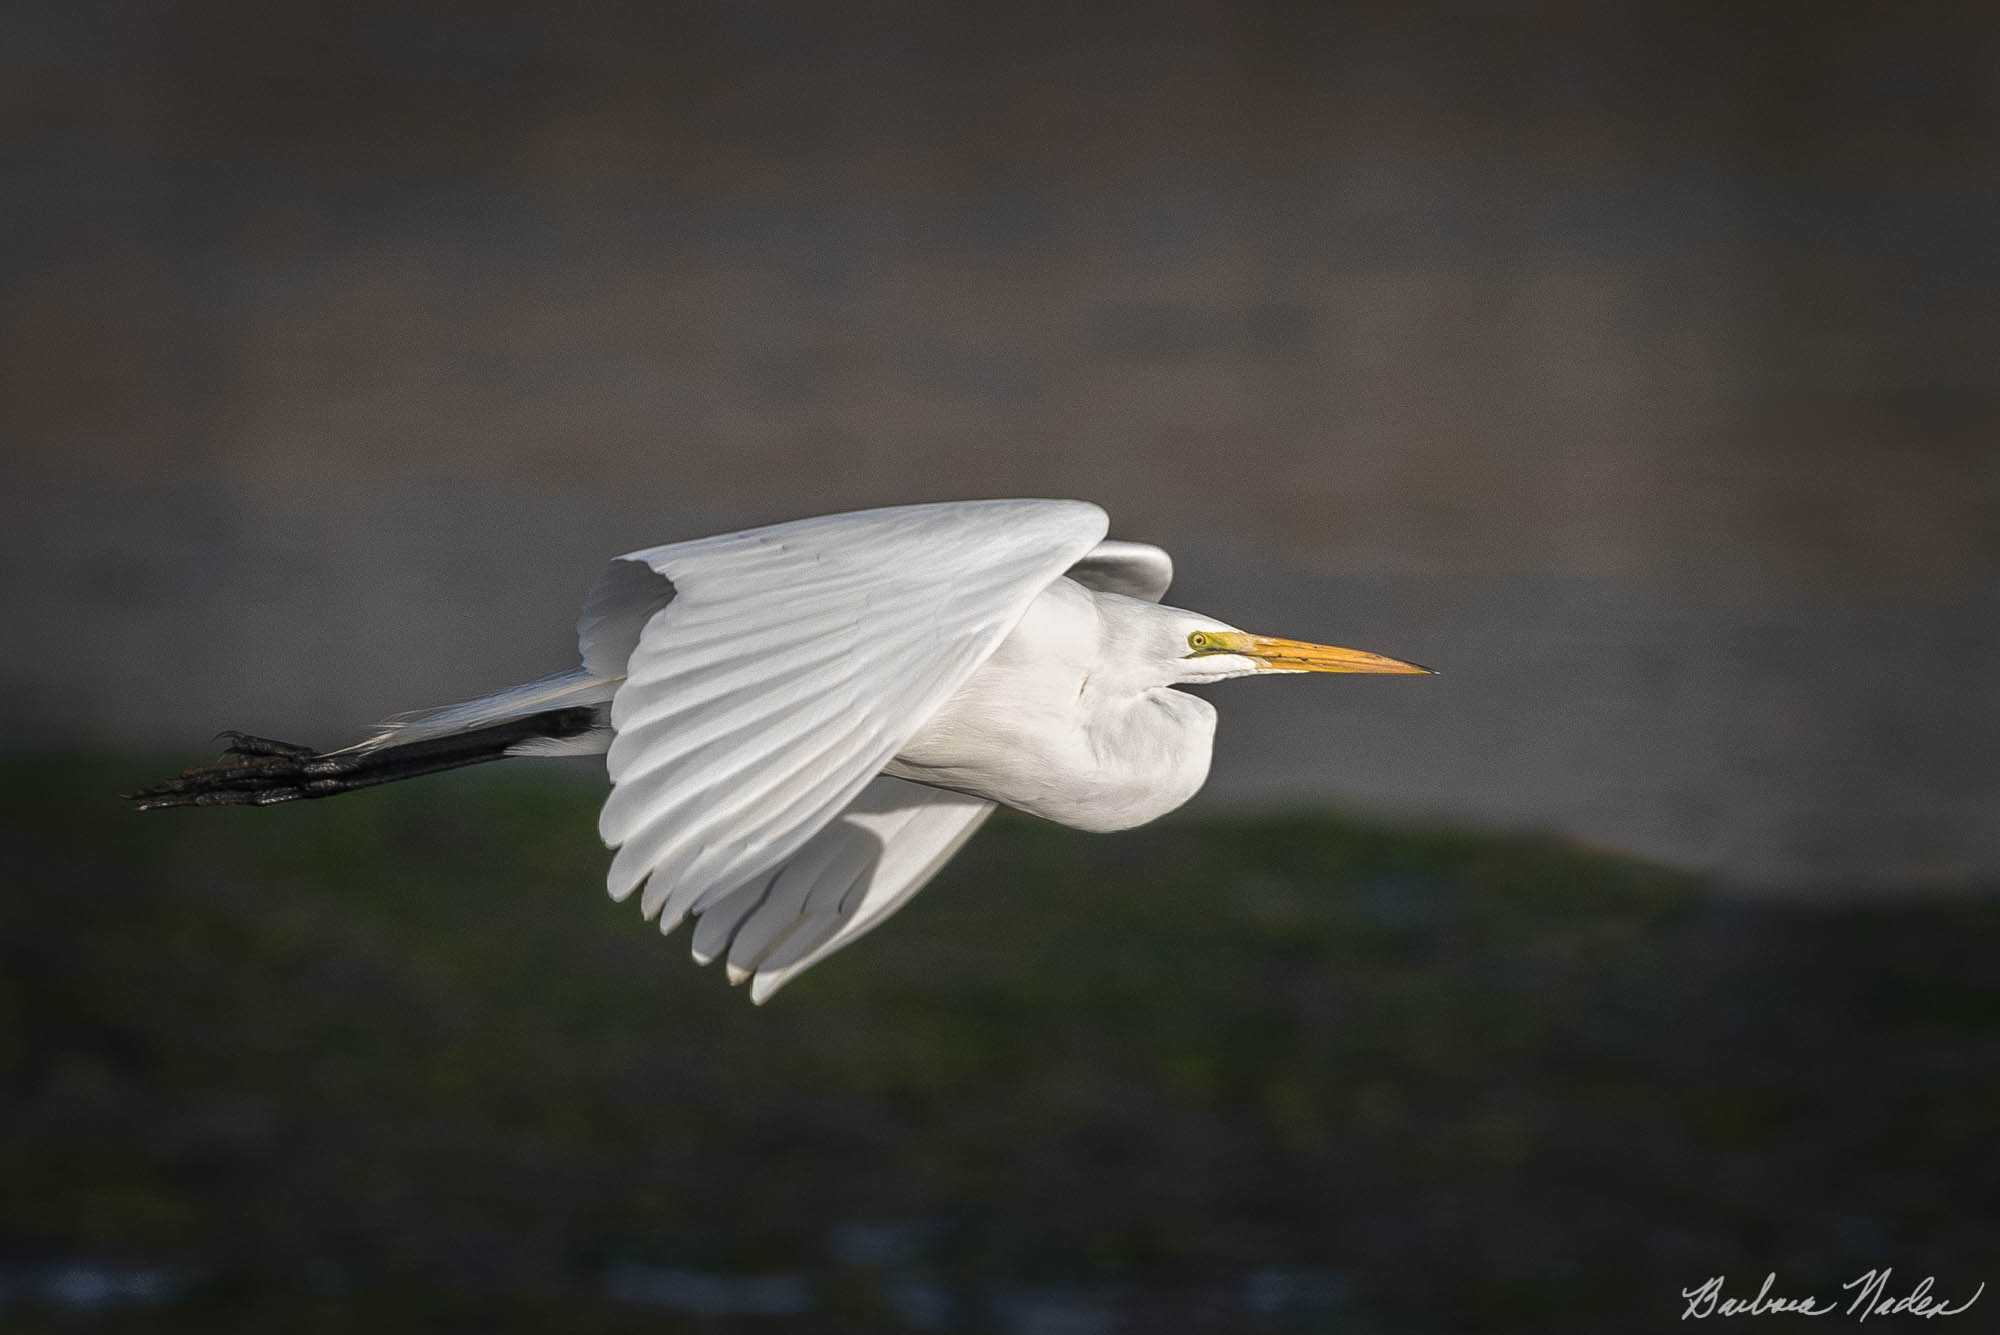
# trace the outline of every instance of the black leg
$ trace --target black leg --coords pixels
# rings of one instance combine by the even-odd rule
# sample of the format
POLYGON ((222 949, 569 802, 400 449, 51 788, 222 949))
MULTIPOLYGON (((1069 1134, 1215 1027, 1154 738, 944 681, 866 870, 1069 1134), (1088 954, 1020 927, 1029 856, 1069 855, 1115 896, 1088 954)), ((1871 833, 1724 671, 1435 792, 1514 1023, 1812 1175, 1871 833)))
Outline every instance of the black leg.
POLYGON ((274 756, 308 760, 318 753, 312 747, 264 738, 233 730, 218 733, 217 739, 229 742, 224 754, 240 756, 274 756))
POLYGON ((220 761, 184 771, 180 776, 126 795, 141 811, 168 807, 266 805, 327 796, 505 758, 511 747, 527 739, 576 737, 600 725, 597 711, 589 707, 570 707, 519 718, 462 733, 370 749, 351 749, 321 754, 308 747, 228 730, 217 737, 228 744, 220 761))

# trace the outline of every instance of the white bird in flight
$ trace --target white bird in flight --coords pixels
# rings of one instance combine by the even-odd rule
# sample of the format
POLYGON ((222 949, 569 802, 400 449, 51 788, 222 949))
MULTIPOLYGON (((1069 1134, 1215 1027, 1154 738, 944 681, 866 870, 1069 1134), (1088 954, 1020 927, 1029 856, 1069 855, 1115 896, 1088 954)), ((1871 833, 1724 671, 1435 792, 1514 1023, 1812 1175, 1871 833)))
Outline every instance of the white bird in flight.
POLYGON ((667 933, 694 914, 693 957, 704 965, 718 958, 759 1004, 800 972, 868 932, 915 894, 1000 804, 1085 831, 1117 831, 1151 821, 1187 802, 1208 776, 1216 717, 1212 704, 1175 688, 1267 673, 1425 674, 1429 669, 1369 652, 1251 634, 1212 617, 1159 604, 1173 576, 1168 553, 1147 544, 1106 540, 1108 517, 1096 504, 1059 500, 989 500, 917 505, 819 517, 633 552, 613 561, 589 593, 579 625, 580 666, 552 677, 397 721, 356 745, 331 753, 231 732, 224 760, 132 795, 140 807, 259 805, 323 796, 504 757, 603 754, 613 787, 599 818, 613 900, 639 895, 643 914, 667 933))

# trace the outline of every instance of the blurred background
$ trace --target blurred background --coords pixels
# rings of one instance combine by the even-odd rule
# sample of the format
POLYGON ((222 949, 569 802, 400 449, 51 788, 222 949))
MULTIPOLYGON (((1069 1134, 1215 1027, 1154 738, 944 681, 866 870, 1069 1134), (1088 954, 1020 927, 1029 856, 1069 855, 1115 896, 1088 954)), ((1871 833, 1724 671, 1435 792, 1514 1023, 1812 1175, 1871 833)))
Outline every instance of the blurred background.
POLYGON ((1993 1253, 1996 996, 1979 966, 2000 866, 2000 194, 2000 24, 1983 5, 497 5, 134 3, 0 12, 0 595, 7 603, 0 1049, 7 1101, 0 1321, 212 1329, 299 1322, 598 1328, 1594 1330, 1672 1322, 1679 1289, 1722 1272, 1826 1293, 1873 1264, 1969 1293, 1993 1253), (588 768, 448 778, 299 809, 130 820, 109 795, 207 754, 218 726, 335 744, 371 721, 566 666, 580 597, 606 558, 635 547, 833 509, 1008 494, 1088 497, 1181 563, 1173 600, 1255 629, 1361 646, 1438 665, 1437 681, 1251 683, 1212 692, 1224 715, 1211 787, 1180 821, 1109 841, 1001 821, 894 925, 758 1012, 601 901, 588 768))

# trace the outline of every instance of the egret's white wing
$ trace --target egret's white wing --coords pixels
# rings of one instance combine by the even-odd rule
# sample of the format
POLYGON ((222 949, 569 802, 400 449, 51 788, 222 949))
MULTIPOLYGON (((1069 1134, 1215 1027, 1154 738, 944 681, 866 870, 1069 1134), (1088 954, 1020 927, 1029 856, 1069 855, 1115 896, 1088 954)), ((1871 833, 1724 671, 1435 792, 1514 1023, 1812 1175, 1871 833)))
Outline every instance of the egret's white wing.
MULTIPOLYGON (((1097 506, 1072 501, 990 501, 917 506, 824 517, 633 553, 619 560, 645 567, 669 583, 631 650, 610 711, 614 736, 606 762, 614 787, 599 819, 600 834, 616 853, 607 880, 612 896, 622 900, 644 883, 643 910, 669 931, 690 910, 769 877, 845 807, 1013 627, 1034 597, 1100 541, 1108 522, 1097 506)), ((592 599, 583 630, 587 658, 610 652, 637 586, 592 599)), ((614 565, 599 590, 635 577, 614 565)))
MULTIPOLYGON (((760 1004, 797 974, 870 931, 922 889, 996 808, 992 802, 882 775, 867 785, 850 805, 784 865, 763 880, 742 887, 701 910, 692 945, 696 959, 706 965, 725 953, 732 983, 750 979, 752 1000, 760 1004)), ((1167 552, 1149 544, 1103 540, 1065 574, 1090 588, 1158 601, 1171 583, 1173 567, 1167 552)))
POLYGON ((1165 594, 1173 579, 1173 563, 1167 552, 1150 544, 1113 540, 1101 542, 1066 573, 1068 578, 1093 590, 1114 593, 1156 602, 1165 594))
POLYGON ((995 808, 995 803, 882 775, 867 784, 852 803, 777 870, 701 908, 693 942, 694 958, 705 964, 725 954, 732 983, 752 977, 751 998, 760 1004, 792 977, 868 932, 915 895, 971 836, 995 808))

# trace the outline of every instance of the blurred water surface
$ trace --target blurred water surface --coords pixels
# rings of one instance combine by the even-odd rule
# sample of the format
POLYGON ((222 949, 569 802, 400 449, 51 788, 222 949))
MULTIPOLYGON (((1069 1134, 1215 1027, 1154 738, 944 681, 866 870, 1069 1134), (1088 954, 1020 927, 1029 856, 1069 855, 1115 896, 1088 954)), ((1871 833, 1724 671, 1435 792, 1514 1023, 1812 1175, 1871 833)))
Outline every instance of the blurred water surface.
POLYGON ((1872 885, 1972 878, 2000 870, 1999 368, 1994 23, 1976 8, 1487 6, 1424 16, 1401 6, 1191 4, 1018 13, 975 6, 509 8, 452 17, 359 6, 15 6, 0 18, 9 138, 1 297, 0 595, 16 613, 0 716, 11 745, 195 748, 223 724, 334 740, 365 721, 560 666, 579 594, 604 557, 640 545, 816 511, 966 495, 1077 495, 1106 503, 1120 532, 1182 553, 1181 600, 1248 626, 1400 652, 1446 669, 1434 683, 1276 683, 1228 690, 1216 799, 1324 802, 1563 831, 1759 882, 1872 885))

